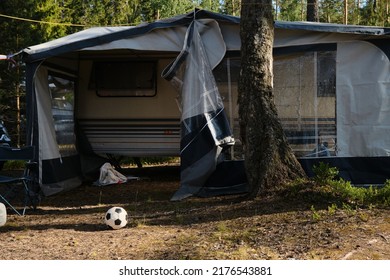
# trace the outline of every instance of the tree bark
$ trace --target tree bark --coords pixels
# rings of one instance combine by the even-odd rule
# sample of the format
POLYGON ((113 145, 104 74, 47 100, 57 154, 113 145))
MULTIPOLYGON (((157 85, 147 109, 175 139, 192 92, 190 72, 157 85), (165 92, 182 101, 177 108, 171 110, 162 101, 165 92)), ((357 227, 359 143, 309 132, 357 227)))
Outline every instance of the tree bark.
POLYGON ((288 143, 283 131, 281 123, 278 117, 273 95, 273 58, 272 54, 274 33, 272 6, 272 0, 242 0, 240 32, 241 38, 241 69, 238 86, 239 96, 240 135, 244 147, 246 171, 251 191, 249 197, 255 197, 265 188, 276 188, 296 178, 305 176, 302 167, 296 159, 288 143))
POLYGON ((307 21, 314 22, 319 22, 318 7, 318 0, 307 0, 307 21))

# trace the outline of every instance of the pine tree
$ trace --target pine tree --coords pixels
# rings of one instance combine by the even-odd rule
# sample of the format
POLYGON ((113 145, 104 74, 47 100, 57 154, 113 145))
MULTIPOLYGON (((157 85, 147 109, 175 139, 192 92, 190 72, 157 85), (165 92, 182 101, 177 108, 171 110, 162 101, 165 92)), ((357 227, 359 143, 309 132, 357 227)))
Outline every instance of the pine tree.
POLYGON ((319 20, 318 9, 318 0, 307 0, 307 21, 316 22, 320 21, 319 20))
POLYGON ((281 123, 278 117, 273 95, 273 59, 272 55, 274 34, 272 0, 242 0, 240 29, 241 41, 241 68, 238 87, 239 95, 240 136, 244 146, 246 171, 251 191, 250 197, 255 197, 264 189, 276 188, 290 180, 304 176, 303 170, 293 153, 284 134, 281 123))
POLYGON ((305 5, 305 1, 301 0, 279 0, 279 20, 292 21, 301 21, 305 20, 306 16, 305 17, 306 12, 305 5))
MULTIPOLYGON (((14 57, 15 62, 0 61, 0 119, 4 121, 12 140, 12 144, 16 146, 22 145, 25 140, 23 128, 24 124, 23 120, 25 115, 24 97, 25 97, 23 84, 24 72, 23 66, 20 62, 20 57, 14 57)), ((13 1, 0 1, 0 13, 4 15, 12 16, 13 18, 0 17, 0 30, 2 30, 0 45, 1 54, 11 55, 30 45, 36 44, 42 40, 37 28, 37 25, 28 21, 23 21, 18 18, 34 19, 35 1, 31 0, 15 0, 13 1)))

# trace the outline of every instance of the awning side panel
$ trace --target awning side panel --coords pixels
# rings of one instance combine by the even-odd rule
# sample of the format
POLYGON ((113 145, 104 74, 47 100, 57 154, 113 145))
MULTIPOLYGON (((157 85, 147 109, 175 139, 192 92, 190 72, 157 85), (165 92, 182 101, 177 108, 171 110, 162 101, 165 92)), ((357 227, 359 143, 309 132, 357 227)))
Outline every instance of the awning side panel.
POLYGON ((52 98, 48 83, 48 70, 42 66, 38 68, 34 77, 34 84, 35 98, 37 106, 37 120, 38 124, 35 128, 39 130, 33 133, 37 133, 38 137, 37 150, 38 148, 39 176, 39 182, 42 190, 45 195, 50 195, 79 186, 81 183, 81 173, 80 162, 78 154, 73 153, 68 155, 62 156, 60 150, 56 134, 52 108, 52 98))
POLYGON ((359 157, 390 156, 390 94, 390 75, 389 73, 390 65, 388 57, 378 48, 370 43, 362 41, 356 41, 358 42, 338 43, 337 60, 337 116, 338 156, 351 157, 359 157))

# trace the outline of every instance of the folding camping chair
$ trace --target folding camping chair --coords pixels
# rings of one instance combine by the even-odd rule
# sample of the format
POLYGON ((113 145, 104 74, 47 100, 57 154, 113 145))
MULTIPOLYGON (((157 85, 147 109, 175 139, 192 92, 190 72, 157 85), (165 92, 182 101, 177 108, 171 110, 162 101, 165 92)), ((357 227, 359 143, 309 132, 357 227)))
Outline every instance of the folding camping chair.
POLYGON ((25 161, 25 167, 22 176, 10 176, 0 175, 0 185, 4 185, 5 192, 0 194, 0 201, 6 204, 17 214, 21 216, 24 215, 26 210, 29 206, 35 209, 37 201, 39 201, 39 197, 35 189, 35 182, 36 182, 34 174, 35 174, 36 163, 34 161, 34 156, 35 150, 33 146, 28 146, 20 148, 16 148, 7 146, 0 146, 0 160, 8 161, 11 160, 21 160, 25 161), (15 198, 16 194, 15 193, 21 186, 24 192, 24 207, 22 212, 20 212, 11 204, 11 200, 15 198))

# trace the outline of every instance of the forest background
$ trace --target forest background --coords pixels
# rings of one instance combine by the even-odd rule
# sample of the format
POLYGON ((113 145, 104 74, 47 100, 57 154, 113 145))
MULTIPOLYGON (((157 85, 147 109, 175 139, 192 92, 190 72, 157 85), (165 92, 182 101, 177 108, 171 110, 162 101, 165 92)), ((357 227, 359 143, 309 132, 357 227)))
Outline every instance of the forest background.
MULTIPOLYGON (((241 0, 99 0, 0 0, 0 53, 13 58, 7 61, 0 61, 0 121, 4 121, 14 146, 22 146, 25 141, 25 109, 24 66, 20 56, 15 55, 26 47, 61 37, 94 26, 108 26, 135 25, 145 22, 150 22, 188 12, 196 8, 203 9, 229 15, 240 16, 241 0)), ((291 21, 304 21, 308 19, 308 12, 311 6, 315 7, 318 16, 316 17, 319 22, 390 27, 389 6, 390 0, 273 0, 274 18, 278 20, 291 21)))

